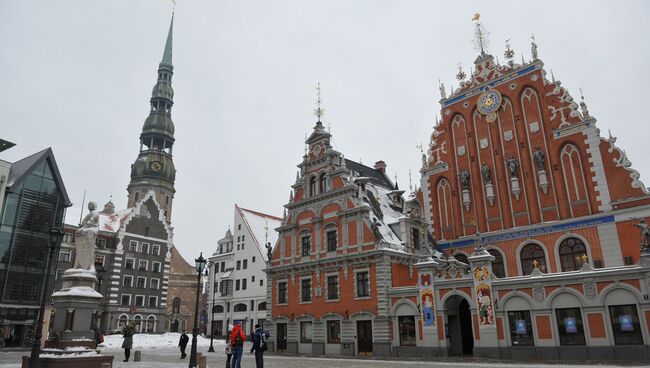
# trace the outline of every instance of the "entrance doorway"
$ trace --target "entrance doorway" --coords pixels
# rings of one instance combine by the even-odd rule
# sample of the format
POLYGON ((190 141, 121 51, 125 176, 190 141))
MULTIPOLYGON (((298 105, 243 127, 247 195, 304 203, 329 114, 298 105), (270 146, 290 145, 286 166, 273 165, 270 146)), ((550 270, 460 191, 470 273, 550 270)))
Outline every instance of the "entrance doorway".
POLYGON ((460 296, 456 295, 451 297, 445 302, 444 307, 447 313, 446 338, 450 355, 472 355, 473 351, 474 343, 472 321, 472 317, 468 301, 460 296))
POLYGON ((175 320, 171 323, 170 328, 170 332, 179 332, 179 321, 177 320, 175 320))
POLYGON ((278 323, 277 325, 276 323, 277 342, 277 346, 276 351, 278 352, 282 352, 286 351, 287 347, 287 324, 285 323, 278 323))
POLYGON ((372 321, 367 320, 365 321, 357 321, 357 337, 358 351, 358 355, 363 356, 372 356, 373 349, 372 334, 372 321))

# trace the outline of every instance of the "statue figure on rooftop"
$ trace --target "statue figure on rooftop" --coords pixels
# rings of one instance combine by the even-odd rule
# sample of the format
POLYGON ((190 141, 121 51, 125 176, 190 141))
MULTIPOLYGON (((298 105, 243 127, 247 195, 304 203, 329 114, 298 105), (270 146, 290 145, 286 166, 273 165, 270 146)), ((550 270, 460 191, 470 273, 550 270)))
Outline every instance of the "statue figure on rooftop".
POLYGON ((533 60, 537 60, 538 58, 538 53, 534 35, 531 35, 531 48, 532 58, 533 60))
POLYGON ((74 268, 88 270, 94 269, 94 260, 95 240, 98 232, 99 220, 99 213, 95 202, 88 202, 88 208, 89 212, 80 224, 80 228, 75 231, 75 252, 76 254, 74 268))
POLYGON ((270 242, 267 242, 265 245, 265 246, 267 250, 267 258, 269 262, 271 261, 273 248, 272 247, 270 242))

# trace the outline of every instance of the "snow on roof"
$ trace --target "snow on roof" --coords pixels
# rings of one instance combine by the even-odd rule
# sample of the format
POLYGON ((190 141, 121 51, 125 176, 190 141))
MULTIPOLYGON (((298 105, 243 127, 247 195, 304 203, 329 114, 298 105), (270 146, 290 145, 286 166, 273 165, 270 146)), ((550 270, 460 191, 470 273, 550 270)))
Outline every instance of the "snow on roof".
POLYGON ((265 261, 267 260, 267 251, 265 245, 266 241, 270 242, 272 247, 275 247, 278 239, 278 234, 274 229, 280 226, 282 219, 271 215, 265 214, 259 212, 237 207, 240 211, 241 215, 253 236, 258 248, 260 251, 265 261))
POLYGON ((399 223, 400 218, 405 217, 401 210, 401 206, 395 203, 389 194, 393 190, 371 183, 367 187, 367 192, 371 193, 374 198, 372 201, 370 196, 367 196, 371 206, 381 211, 382 218, 378 217, 374 211, 372 214, 371 219, 377 218, 380 225, 377 230, 383 238, 383 241, 390 244, 391 248, 400 251, 405 250, 403 243, 397 235, 389 225, 399 223))

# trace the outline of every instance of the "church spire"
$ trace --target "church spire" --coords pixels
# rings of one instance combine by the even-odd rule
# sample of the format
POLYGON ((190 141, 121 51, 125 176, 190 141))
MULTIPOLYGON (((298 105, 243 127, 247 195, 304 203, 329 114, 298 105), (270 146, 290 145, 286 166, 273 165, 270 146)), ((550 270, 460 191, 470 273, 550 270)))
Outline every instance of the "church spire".
POLYGON ((173 32, 173 28, 174 14, 172 14, 172 16, 169 28, 167 39, 164 50, 163 57, 160 64, 163 65, 167 65, 173 68, 172 59, 173 32))

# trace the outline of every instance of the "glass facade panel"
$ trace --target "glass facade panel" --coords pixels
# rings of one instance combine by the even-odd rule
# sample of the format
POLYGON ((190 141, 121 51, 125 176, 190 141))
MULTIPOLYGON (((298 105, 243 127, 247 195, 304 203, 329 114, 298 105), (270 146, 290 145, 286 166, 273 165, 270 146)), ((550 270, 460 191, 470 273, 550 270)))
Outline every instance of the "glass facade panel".
POLYGON ((301 336, 301 343, 311 343, 312 341, 312 322, 301 322, 300 326, 301 336))
POLYGON ((415 318, 415 316, 399 316, 398 319, 399 324, 399 328, 400 346, 415 346, 416 344, 415 318))
POLYGON ((332 321, 327 321, 327 342, 330 344, 336 344, 340 343, 340 321, 336 320, 332 321))

